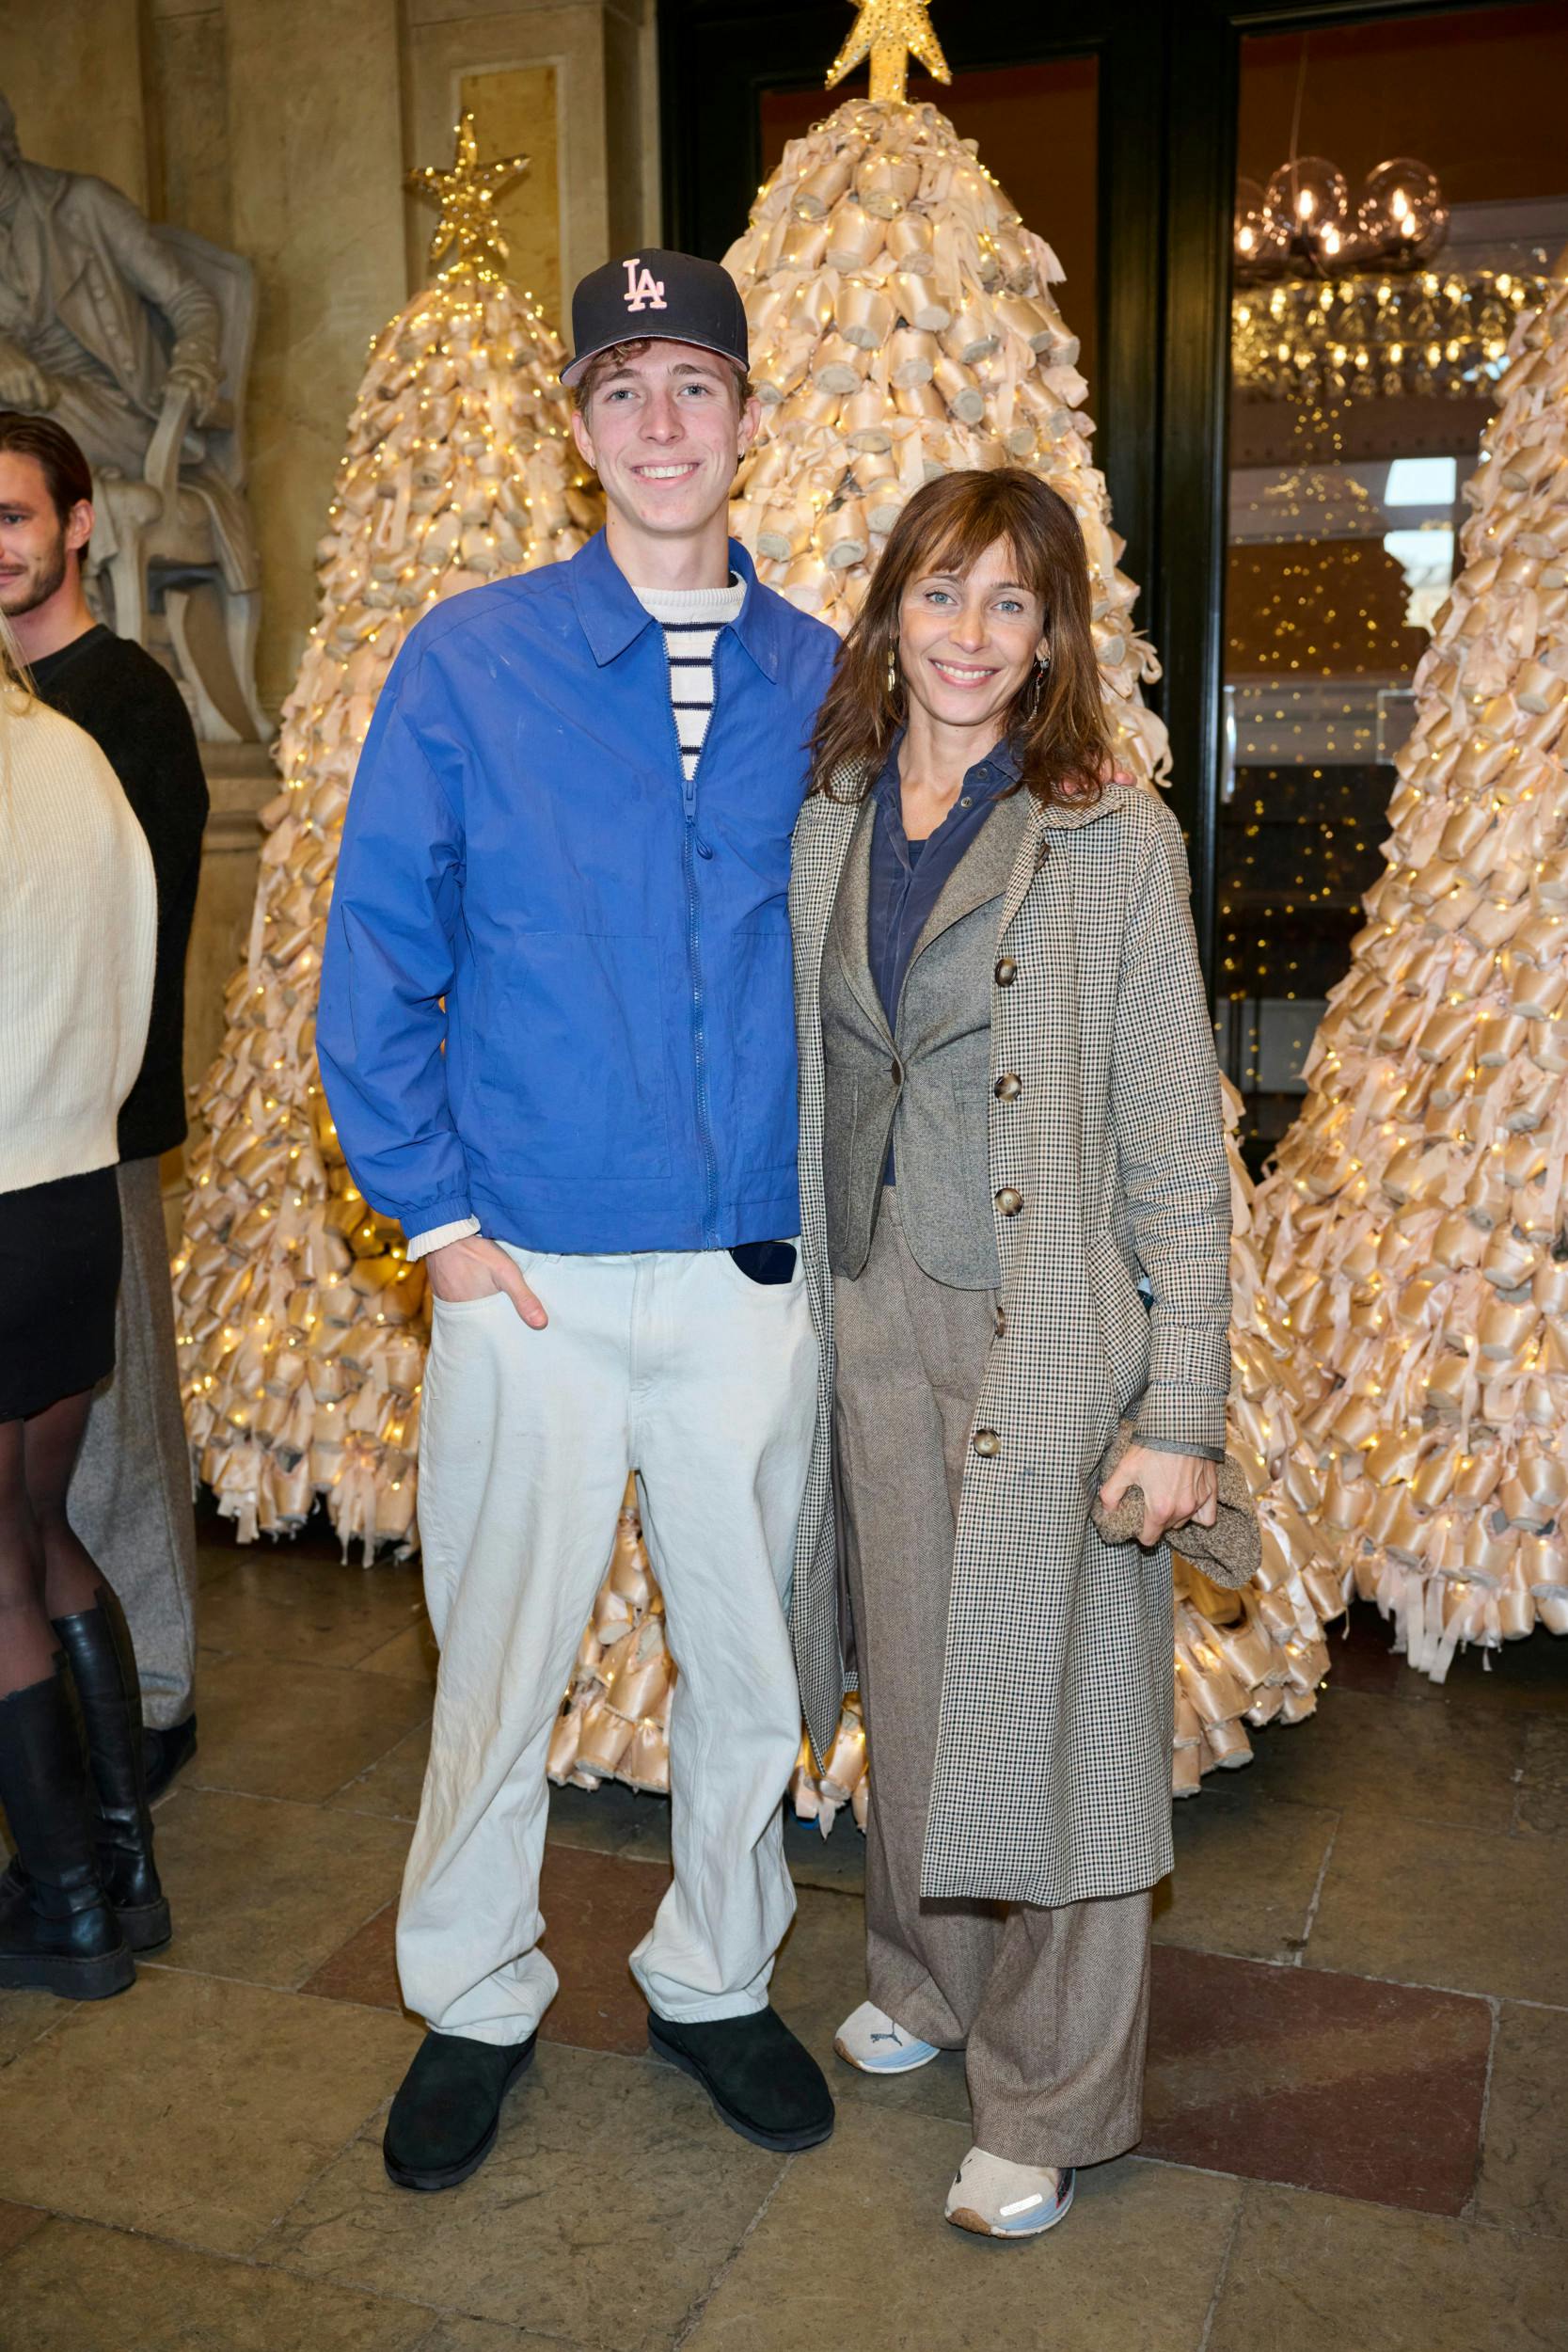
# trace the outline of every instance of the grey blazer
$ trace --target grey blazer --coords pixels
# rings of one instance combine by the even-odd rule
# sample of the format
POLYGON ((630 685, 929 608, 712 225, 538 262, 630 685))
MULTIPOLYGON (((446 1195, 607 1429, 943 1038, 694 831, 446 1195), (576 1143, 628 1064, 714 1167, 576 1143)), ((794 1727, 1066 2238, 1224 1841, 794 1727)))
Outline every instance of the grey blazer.
POLYGON ((820 981, 826 1104, 823 1157, 829 1263, 832 1272, 857 1278, 866 1263, 879 1203, 890 1137, 895 1153, 901 1224, 916 1263, 932 1278, 957 1288, 995 1290, 1002 1279, 989 1173, 988 1110, 991 1088, 991 1002, 1001 901, 1031 824, 1028 795, 1020 792, 1000 801, 949 877, 919 937, 901 993, 895 1043, 868 963, 868 890, 875 803, 871 794, 861 804, 826 943, 820 981))

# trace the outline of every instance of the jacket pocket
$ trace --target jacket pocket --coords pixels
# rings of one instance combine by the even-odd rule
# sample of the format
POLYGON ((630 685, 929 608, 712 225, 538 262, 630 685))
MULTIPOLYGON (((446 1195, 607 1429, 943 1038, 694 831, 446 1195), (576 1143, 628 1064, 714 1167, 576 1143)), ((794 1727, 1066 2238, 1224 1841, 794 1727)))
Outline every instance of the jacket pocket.
POLYGON ((724 946, 710 941, 708 955, 721 955, 728 967, 725 991, 733 1009, 734 1137, 738 1155, 737 1176, 748 1184, 758 1175, 794 1171, 798 1154, 799 1117, 794 1009, 793 945, 785 906, 783 901, 735 928, 724 946))
POLYGON ((660 940, 650 934, 526 930, 514 936, 501 976, 482 993, 464 1054, 476 1115, 464 1142, 512 1176, 635 1180, 666 1176, 670 1168, 667 1059, 671 1051, 670 993, 660 940))

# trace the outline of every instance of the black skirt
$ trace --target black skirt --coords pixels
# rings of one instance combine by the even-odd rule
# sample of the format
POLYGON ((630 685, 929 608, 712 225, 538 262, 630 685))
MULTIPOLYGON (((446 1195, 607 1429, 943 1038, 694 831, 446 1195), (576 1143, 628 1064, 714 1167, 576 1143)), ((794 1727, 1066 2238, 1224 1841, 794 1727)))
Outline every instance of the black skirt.
POLYGON ((30 1417, 65 1397, 92 1389, 114 1370, 116 1304, 121 1270, 122 1237, 116 1168, 111 1167, 0 1194, 0 1422, 30 1417))

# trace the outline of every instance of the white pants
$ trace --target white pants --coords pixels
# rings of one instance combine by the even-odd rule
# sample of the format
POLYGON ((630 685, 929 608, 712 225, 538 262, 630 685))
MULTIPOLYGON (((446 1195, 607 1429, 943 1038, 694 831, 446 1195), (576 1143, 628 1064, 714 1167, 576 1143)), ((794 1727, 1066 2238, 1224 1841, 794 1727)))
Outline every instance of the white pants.
POLYGON ((789 1285, 753 1284, 725 1251, 570 1257, 510 1249, 550 1317, 544 1332, 529 1329, 505 1295, 436 1307, 421 1412, 419 1511, 428 1608, 440 1650, 431 1756, 403 1887, 396 1950, 404 2000, 436 2029, 499 2045, 522 2042, 537 2026, 559 1982, 540 1949, 539 1878, 547 1818, 546 1747, 610 1548, 628 1470, 640 1475, 645 1540, 665 1600, 669 1644, 678 1668, 670 1728, 673 1882, 630 1965, 653 2010, 676 2022, 738 2015, 765 2007, 774 1951, 794 1912, 779 1808, 800 1745, 800 1705, 785 1611, 816 1411, 817 1351, 800 1264, 789 1285))

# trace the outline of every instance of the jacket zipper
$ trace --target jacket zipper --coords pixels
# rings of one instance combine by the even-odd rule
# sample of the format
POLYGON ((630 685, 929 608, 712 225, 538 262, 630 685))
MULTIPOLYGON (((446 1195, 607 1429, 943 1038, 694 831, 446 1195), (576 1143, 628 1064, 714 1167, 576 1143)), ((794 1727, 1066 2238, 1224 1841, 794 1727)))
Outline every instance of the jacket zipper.
MULTIPOLYGON (((682 792, 683 824, 683 874, 687 902, 687 937, 697 1132, 704 1168, 703 1247, 718 1248, 718 1164, 711 1128, 701 933, 695 866, 698 844, 696 815, 696 783, 704 753, 700 751, 692 777, 687 780, 678 725, 668 689, 668 666, 666 670, 666 700, 682 792)), ((718 634, 714 637, 712 667, 714 692, 708 725, 710 732, 718 701, 718 634)), ((660 627, 661 650, 666 649, 660 627)))

